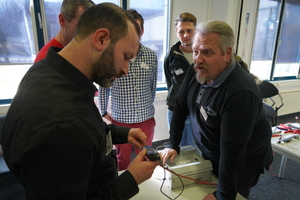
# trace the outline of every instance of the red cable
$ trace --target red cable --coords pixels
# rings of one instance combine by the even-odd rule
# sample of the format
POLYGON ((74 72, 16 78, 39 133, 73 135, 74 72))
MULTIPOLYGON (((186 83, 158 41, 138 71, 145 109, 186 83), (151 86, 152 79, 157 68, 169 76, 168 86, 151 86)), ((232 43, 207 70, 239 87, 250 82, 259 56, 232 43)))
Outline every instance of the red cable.
POLYGON ((181 177, 192 180, 198 183, 208 185, 217 185, 217 183, 212 183, 199 180, 194 179, 189 177, 178 174, 173 171, 166 168, 165 168, 168 172, 169 170, 169 172, 181 177))

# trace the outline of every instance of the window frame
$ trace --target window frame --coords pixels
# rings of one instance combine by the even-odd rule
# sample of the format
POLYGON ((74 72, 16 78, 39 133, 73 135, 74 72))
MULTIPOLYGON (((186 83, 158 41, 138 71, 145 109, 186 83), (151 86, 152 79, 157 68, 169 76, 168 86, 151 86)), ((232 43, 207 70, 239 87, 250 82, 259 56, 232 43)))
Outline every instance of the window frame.
MULTIPOLYGON (((48 42, 48 38, 47 25, 46 16, 44 8, 45 2, 44 4, 44 0, 29 0, 30 2, 30 11, 32 19, 33 39, 35 51, 37 52, 48 42)), ((129 8, 130 2, 130 0, 119 0, 119 6, 125 9, 129 8)), ((166 84, 164 83, 157 83, 157 91, 162 91, 166 90, 166 84)), ((166 5, 168 5, 166 16, 167 14, 166 19, 170 19, 170 0, 164 0, 166 5)), ((3 105, 10 104, 11 102, 13 97, 10 99, 1 99, 0 97, 0 106, 3 105)), ((168 50, 168 46, 169 40, 165 40, 163 45, 164 49, 163 50, 163 58, 165 55, 168 50)), ((167 30, 166 35, 167 33, 168 35, 170 27, 168 22, 167 25, 167 30)), ((11 63, 2 65, 11 66, 15 65, 15 63, 11 63)), ((164 76, 164 71, 165 70, 161 69, 162 73, 163 78, 164 76)), ((27 64, 31 66, 34 63, 29 63, 27 64)), ((18 63, 16 64, 21 64, 22 63, 18 63)), ((163 64, 162 62, 162 66, 163 68, 163 64)))

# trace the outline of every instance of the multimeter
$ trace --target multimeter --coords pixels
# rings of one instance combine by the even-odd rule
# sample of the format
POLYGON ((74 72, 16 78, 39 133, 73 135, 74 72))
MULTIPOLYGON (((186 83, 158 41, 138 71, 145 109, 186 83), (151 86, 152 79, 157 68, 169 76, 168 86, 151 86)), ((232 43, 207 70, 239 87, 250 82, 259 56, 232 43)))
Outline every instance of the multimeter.
POLYGON ((150 146, 148 145, 144 146, 143 145, 142 149, 145 148, 146 148, 147 152, 146 153, 146 157, 151 161, 155 161, 160 160, 160 156, 158 152, 150 146))

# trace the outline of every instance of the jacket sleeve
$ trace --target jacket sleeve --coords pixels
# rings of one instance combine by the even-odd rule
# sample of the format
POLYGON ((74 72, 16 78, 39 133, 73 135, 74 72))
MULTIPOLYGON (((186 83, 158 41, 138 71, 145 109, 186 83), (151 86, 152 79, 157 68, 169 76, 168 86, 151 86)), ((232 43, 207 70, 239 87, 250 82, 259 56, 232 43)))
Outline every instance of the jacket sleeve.
POLYGON ((194 71, 191 67, 186 74, 187 78, 184 79, 182 84, 177 95, 176 101, 173 112, 172 120, 170 126, 170 136, 169 140, 170 144, 169 148, 170 147, 176 150, 178 154, 180 153, 180 149, 179 145, 181 141, 183 129, 184 129, 185 123, 186 118, 189 114, 188 108, 187 101, 189 86, 189 80, 191 80, 194 75, 194 71))
POLYGON ((170 62, 170 52, 165 56, 164 63, 164 72, 166 80, 167 85, 167 89, 169 89, 170 88, 172 83, 171 84, 171 79, 172 75, 169 68, 170 62))
POLYGON ((109 124, 108 126, 107 124, 108 131, 111 131, 112 136, 112 140, 113 144, 121 144, 128 143, 128 135, 130 128, 127 127, 117 126, 113 124, 109 124))
POLYGON ((224 102, 225 106, 222 112, 220 140, 220 154, 218 178, 218 188, 215 194, 218 199, 234 199, 237 193, 237 187, 238 181, 241 176, 244 167, 247 150, 251 148, 251 145, 258 145, 249 142, 252 132, 254 128, 255 120, 257 120, 261 102, 261 100, 251 92, 246 90, 241 90, 243 91, 237 92, 224 102))
MULTIPOLYGON (((12 161, 12 165, 22 166, 21 171, 26 171, 26 173, 20 173, 19 178, 24 181, 26 189, 26 199, 59 199, 64 198, 76 200, 88 199, 107 200, 118 200, 129 199, 138 192, 138 186, 132 175, 127 170, 113 181, 105 185, 96 192, 91 194, 90 196, 86 196, 88 187, 91 183, 90 177, 93 169, 94 157, 93 153, 96 149, 101 148, 92 134, 89 134, 89 127, 82 126, 78 123, 64 122, 42 128, 30 137, 21 142, 17 150, 21 152, 13 155, 12 161), (29 143, 32 145, 27 145, 29 143)), ((118 127, 114 131, 119 132, 118 127)), ((107 161, 103 160, 103 163, 107 161)))
POLYGON ((152 67, 154 67, 152 77, 152 82, 151 86, 152 84, 152 90, 151 88, 152 93, 152 97, 153 101, 154 101, 156 93, 157 84, 158 68, 158 63, 156 54, 154 52, 154 58, 155 58, 153 62, 154 66, 152 67))
POLYGON ((135 180, 132 175, 129 171, 125 171, 117 177, 112 183, 107 185, 103 190, 100 190, 98 194, 92 197, 88 198, 88 200, 127 200, 136 195, 139 191, 138 185, 137 185, 135 180))

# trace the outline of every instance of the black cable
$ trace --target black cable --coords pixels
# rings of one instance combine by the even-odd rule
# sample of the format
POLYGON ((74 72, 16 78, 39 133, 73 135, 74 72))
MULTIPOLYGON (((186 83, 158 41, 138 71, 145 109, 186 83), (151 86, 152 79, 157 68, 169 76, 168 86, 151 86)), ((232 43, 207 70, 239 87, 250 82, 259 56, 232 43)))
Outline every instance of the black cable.
POLYGON ((171 200, 175 200, 176 199, 183 193, 184 189, 184 184, 181 178, 178 174, 173 171, 169 169, 168 170, 170 171, 178 177, 182 184, 182 189, 180 193, 173 199, 166 194, 162 191, 163 186, 166 179, 166 171, 165 167, 163 167, 164 171, 164 176, 163 181, 160 188, 161 193, 171 200))

